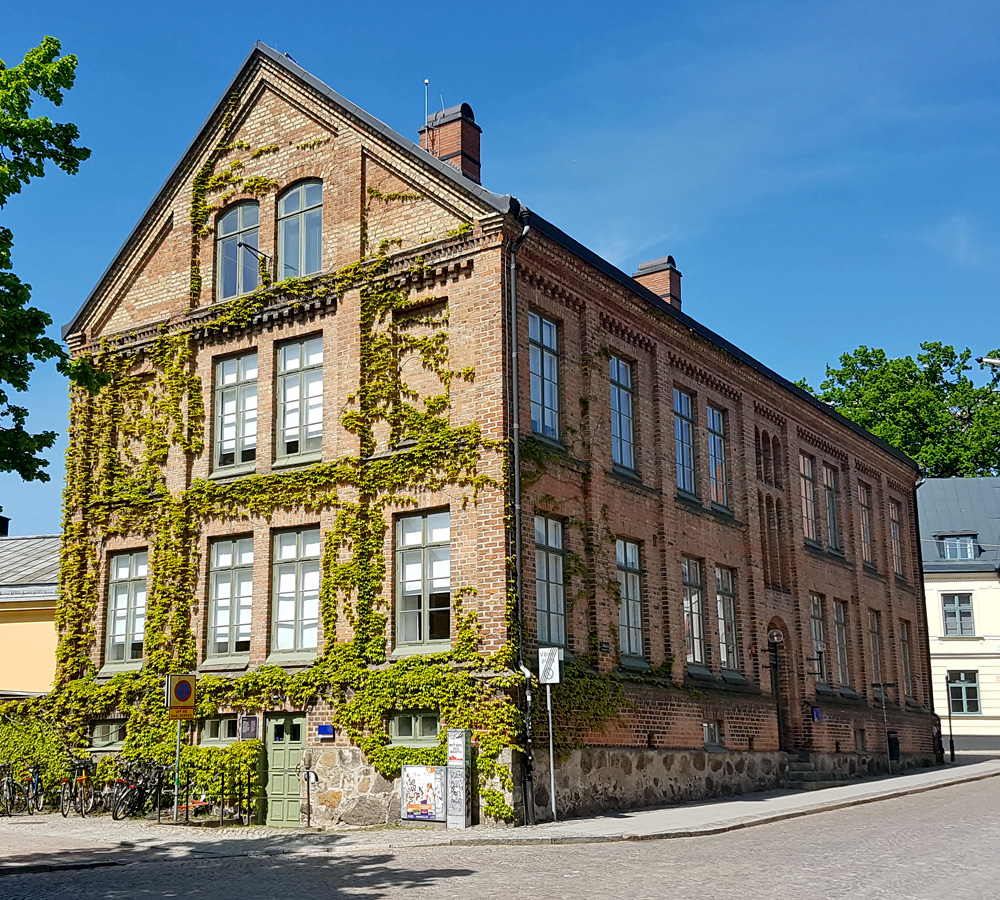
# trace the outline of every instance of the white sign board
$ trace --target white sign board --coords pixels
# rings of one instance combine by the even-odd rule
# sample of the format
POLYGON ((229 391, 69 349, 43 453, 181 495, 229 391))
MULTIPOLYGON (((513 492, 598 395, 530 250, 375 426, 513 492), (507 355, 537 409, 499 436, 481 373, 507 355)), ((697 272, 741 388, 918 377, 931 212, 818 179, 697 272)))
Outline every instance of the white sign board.
POLYGON ((560 670, 559 663, 560 649, 553 647, 541 647, 539 650, 539 682, 542 684, 556 684, 560 683, 560 670))
POLYGON ((445 822, 447 818, 447 768, 442 766, 402 766, 401 800, 401 815, 404 820, 433 821, 445 822))

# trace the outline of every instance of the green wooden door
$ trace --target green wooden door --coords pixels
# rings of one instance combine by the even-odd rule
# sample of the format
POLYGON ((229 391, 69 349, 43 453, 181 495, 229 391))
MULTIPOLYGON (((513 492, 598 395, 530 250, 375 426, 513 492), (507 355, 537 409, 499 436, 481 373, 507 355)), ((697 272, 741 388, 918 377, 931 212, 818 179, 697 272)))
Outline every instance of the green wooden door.
POLYGON ((266 824, 270 826, 298 827, 300 823, 300 766, 305 737, 305 716, 300 714, 275 714, 266 716, 266 745, 268 757, 267 804, 266 824))

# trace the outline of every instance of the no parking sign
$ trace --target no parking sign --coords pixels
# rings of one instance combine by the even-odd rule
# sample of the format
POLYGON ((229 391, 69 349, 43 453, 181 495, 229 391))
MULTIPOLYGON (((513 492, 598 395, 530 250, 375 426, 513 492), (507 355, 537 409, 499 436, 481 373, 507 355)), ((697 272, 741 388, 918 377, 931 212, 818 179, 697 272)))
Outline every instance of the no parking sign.
POLYGON ((182 720, 193 719, 196 699, 196 676, 174 674, 167 676, 165 702, 170 720, 182 720))

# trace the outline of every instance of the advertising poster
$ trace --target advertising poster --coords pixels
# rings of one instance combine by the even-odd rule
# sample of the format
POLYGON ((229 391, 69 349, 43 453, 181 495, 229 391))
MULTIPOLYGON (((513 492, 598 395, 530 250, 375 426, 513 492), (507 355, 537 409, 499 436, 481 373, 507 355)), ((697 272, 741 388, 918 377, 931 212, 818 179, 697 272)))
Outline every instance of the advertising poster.
POLYGON ((404 820, 419 821, 446 821, 447 789, 447 768, 440 766, 403 766, 402 773, 401 815, 404 820))

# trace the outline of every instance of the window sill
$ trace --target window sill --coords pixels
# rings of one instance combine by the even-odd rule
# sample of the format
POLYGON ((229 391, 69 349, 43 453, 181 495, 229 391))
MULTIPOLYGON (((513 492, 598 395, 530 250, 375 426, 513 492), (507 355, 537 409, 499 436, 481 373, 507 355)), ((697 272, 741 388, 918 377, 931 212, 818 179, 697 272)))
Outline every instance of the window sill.
POLYGON ((654 487, 643 482, 641 478, 636 471, 632 470, 624 469, 618 466, 611 466, 613 467, 605 472, 609 478, 625 486, 632 488, 651 494, 659 495, 661 491, 654 487))
POLYGON ((691 505, 696 506, 700 509, 703 509, 703 505, 699 497, 695 494, 679 489, 675 493, 675 500, 691 505))
POLYGON ((724 682, 737 685, 748 685, 749 683, 748 679, 739 672, 735 670, 723 669, 721 675, 724 682))
POLYGON ((848 686, 840 686, 839 693, 842 698, 850 700, 860 700, 861 698, 857 692, 848 686))
POLYGON ((247 669, 249 665, 249 655, 244 656, 224 657, 211 657, 207 659, 198 667, 199 671, 210 672, 242 671, 247 669))
POLYGON ((728 753, 728 750, 724 747, 720 745, 708 744, 703 746, 706 753, 728 753))
POLYGON ((268 655, 264 661, 264 665, 275 665, 283 667, 303 667, 311 665, 316 660, 317 656, 315 651, 310 652, 294 651, 274 651, 268 655))
POLYGON ((530 434, 531 437, 552 450, 563 455, 568 455, 568 451, 566 447, 560 439, 552 437, 533 431, 530 434))
POLYGON ((117 674, 141 670, 142 666, 142 660, 137 661, 110 663, 105 664, 97 673, 97 678, 109 678, 117 674))
POLYGON ((88 749, 91 754, 112 754, 119 755, 122 751, 124 747, 124 743, 122 742, 112 744, 99 746, 99 747, 91 745, 88 749))
POLYGON ((695 663, 688 663, 685 670, 686 677, 696 680, 703 681, 716 681, 716 677, 706 665, 695 663))
POLYGON ((816 696, 833 697, 837 696, 837 692, 827 683, 816 683, 816 696))
POLYGON ((862 570, 867 574, 875 577, 882 578, 884 577, 875 566, 868 562, 863 562, 862 570))
POLYGON ((942 635, 937 639, 944 641, 964 641, 968 642, 975 641, 983 641, 985 637, 977 635, 942 635))
POLYGON ((322 461, 322 451, 317 452, 307 453, 299 455, 282 457, 276 458, 272 464, 272 469, 277 469, 308 465, 309 464, 322 461))
POLYGON ((398 659, 412 656, 436 654, 450 651, 452 647, 451 641, 436 641, 419 644, 405 644, 395 647, 390 654, 390 659, 398 659))
POLYGON ((620 660, 620 667, 624 669, 635 671, 649 671, 651 667, 645 659, 637 657, 623 656, 620 660))
POLYGON ((727 505, 717 503, 713 501, 711 504, 712 511, 724 517, 735 518, 735 514, 731 508, 727 505))
POLYGON ((815 551, 824 552, 824 548, 820 542, 810 538, 804 538, 804 546, 809 549, 815 551))

